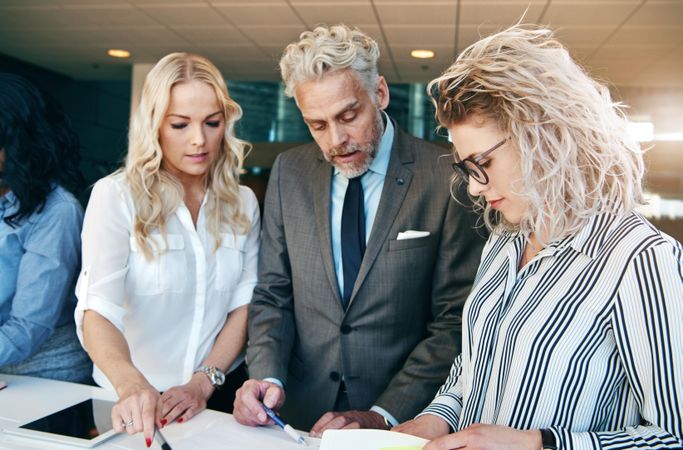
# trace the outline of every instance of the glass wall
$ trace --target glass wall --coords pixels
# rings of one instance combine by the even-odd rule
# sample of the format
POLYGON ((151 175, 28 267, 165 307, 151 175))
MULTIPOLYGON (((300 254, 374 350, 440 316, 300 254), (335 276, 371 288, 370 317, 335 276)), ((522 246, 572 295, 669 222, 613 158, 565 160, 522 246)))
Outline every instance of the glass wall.
MULTIPOLYGON (((282 83, 229 81, 228 86, 231 95, 243 108, 244 116, 237 126, 237 136, 252 142, 288 143, 306 142, 312 140, 309 132, 293 99, 287 98, 284 94, 284 87, 282 83)), ((390 102, 386 112, 396 120, 399 127, 417 137, 431 141, 443 141, 447 139, 435 133, 436 123, 434 117, 434 109, 426 94, 424 83, 414 84, 390 84, 390 102)))

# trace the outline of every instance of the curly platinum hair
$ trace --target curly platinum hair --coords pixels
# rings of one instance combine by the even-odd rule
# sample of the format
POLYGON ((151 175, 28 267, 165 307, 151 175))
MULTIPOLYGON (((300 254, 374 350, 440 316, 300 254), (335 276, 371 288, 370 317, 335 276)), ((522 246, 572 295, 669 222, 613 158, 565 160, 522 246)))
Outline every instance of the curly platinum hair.
POLYGON ((443 74, 430 82, 427 89, 436 107, 436 117, 441 126, 446 127, 463 122, 473 113, 494 121, 501 130, 508 133, 520 156, 523 189, 518 194, 526 199, 530 206, 526 215, 519 224, 511 224, 481 199, 475 200, 483 211, 485 224, 494 231, 517 230, 527 235, 534 233, 547 242, 577 233, 589 218, 600 212, 627 213, 643 202, 642 181, 644 172, 643 151, 627 131, 628 122, 619 103, 612 102, 608 88, 593 79, 576 63, 550 30, 528 25, 516 25, 478 41, 465 49, 443 74))
POLYGON ((289 44, 286 48, 279 63, 282 77, 285 84, 285 94, 289 97, 294 97, 297 84, 307 81, 319 80, 327 73, 350 68, 355 72, 361 84, 367 92, 371 94, 371 98, 375 99, 375 88, 378 78, 377 63, 380 53, 377 42, 369 36, 357 29, 341 24, 330 26, 318 26, 314 30, 301 33, 299 41, 289 44))

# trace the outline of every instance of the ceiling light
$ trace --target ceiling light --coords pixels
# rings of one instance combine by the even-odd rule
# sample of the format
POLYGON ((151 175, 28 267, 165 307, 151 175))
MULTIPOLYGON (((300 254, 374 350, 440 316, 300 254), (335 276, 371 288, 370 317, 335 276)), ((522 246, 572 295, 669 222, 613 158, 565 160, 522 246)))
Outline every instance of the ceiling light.
POLYGON ((107 52, 108 55, 115 58, 127 58, 131 55, 130 51, 122 49, 109 49, 107 52))
POLYGON ((649 142, 653 141, 654 135, 654 127, 652 122, 634 122, 632 121, 628 123, 627 130, 629 134, 639 142, 649 142))
POLYGON ((410 53, 412 57, 420 59, 424 59, 433 58, 435 54, 434 51, 425 49, 416 49, 411 51, 411 53, 410 53))

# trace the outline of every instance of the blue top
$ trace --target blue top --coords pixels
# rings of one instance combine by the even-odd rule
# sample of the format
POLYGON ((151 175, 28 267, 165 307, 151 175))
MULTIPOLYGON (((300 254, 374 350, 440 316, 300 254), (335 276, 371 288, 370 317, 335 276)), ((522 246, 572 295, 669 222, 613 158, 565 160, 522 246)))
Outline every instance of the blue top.
POLYGON ((76 302, 74 287, 80 267, 80 234, 83 216, 82 208, 74 196, 59 185, 48 195, 43 210, 25 218, 14 228, 7 224, 3 219, 18 210, 18 201, 11 191, 0 198, 0 367, 21 362, 32 356, 53 333, 55 328, 73 322, 73 313, 76 302))
MULTIPOLYGON (((364 205, 366 222, 365 233, 367 243, 369 239, 380 200, 384 182, 388 167, 394 138, 394 128, 390 119, 383 113, 386 123, 385 130, 379 144, 377 154, 361 181, 364 193, 364 205)), ((336 275, 341 295, 344 291, 341 245, 341 231, 342 211, 344 199, 349 180, 341 174, 335 167, 332 181, 331 192, 331 234, 333 255, 336 275)))

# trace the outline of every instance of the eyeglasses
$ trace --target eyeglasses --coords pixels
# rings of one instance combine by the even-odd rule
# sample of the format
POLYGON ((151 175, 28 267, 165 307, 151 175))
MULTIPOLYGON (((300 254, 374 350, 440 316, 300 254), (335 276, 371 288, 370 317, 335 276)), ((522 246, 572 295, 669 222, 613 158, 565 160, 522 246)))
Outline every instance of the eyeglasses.
POLYGON ((488 174, 486 172, 479 162, 495 150, 502 146, 510 137, 504 139, 489 149, 479 154, 475 157, 469 157, 461 161, 458 158, 457 151, 455 154, 456 161, 452 165, 453 170, 463 179, 465 183, 469 183, 469 178, 472 177, 479 183, 483 185, 488 184, 489 180, 488 174))

